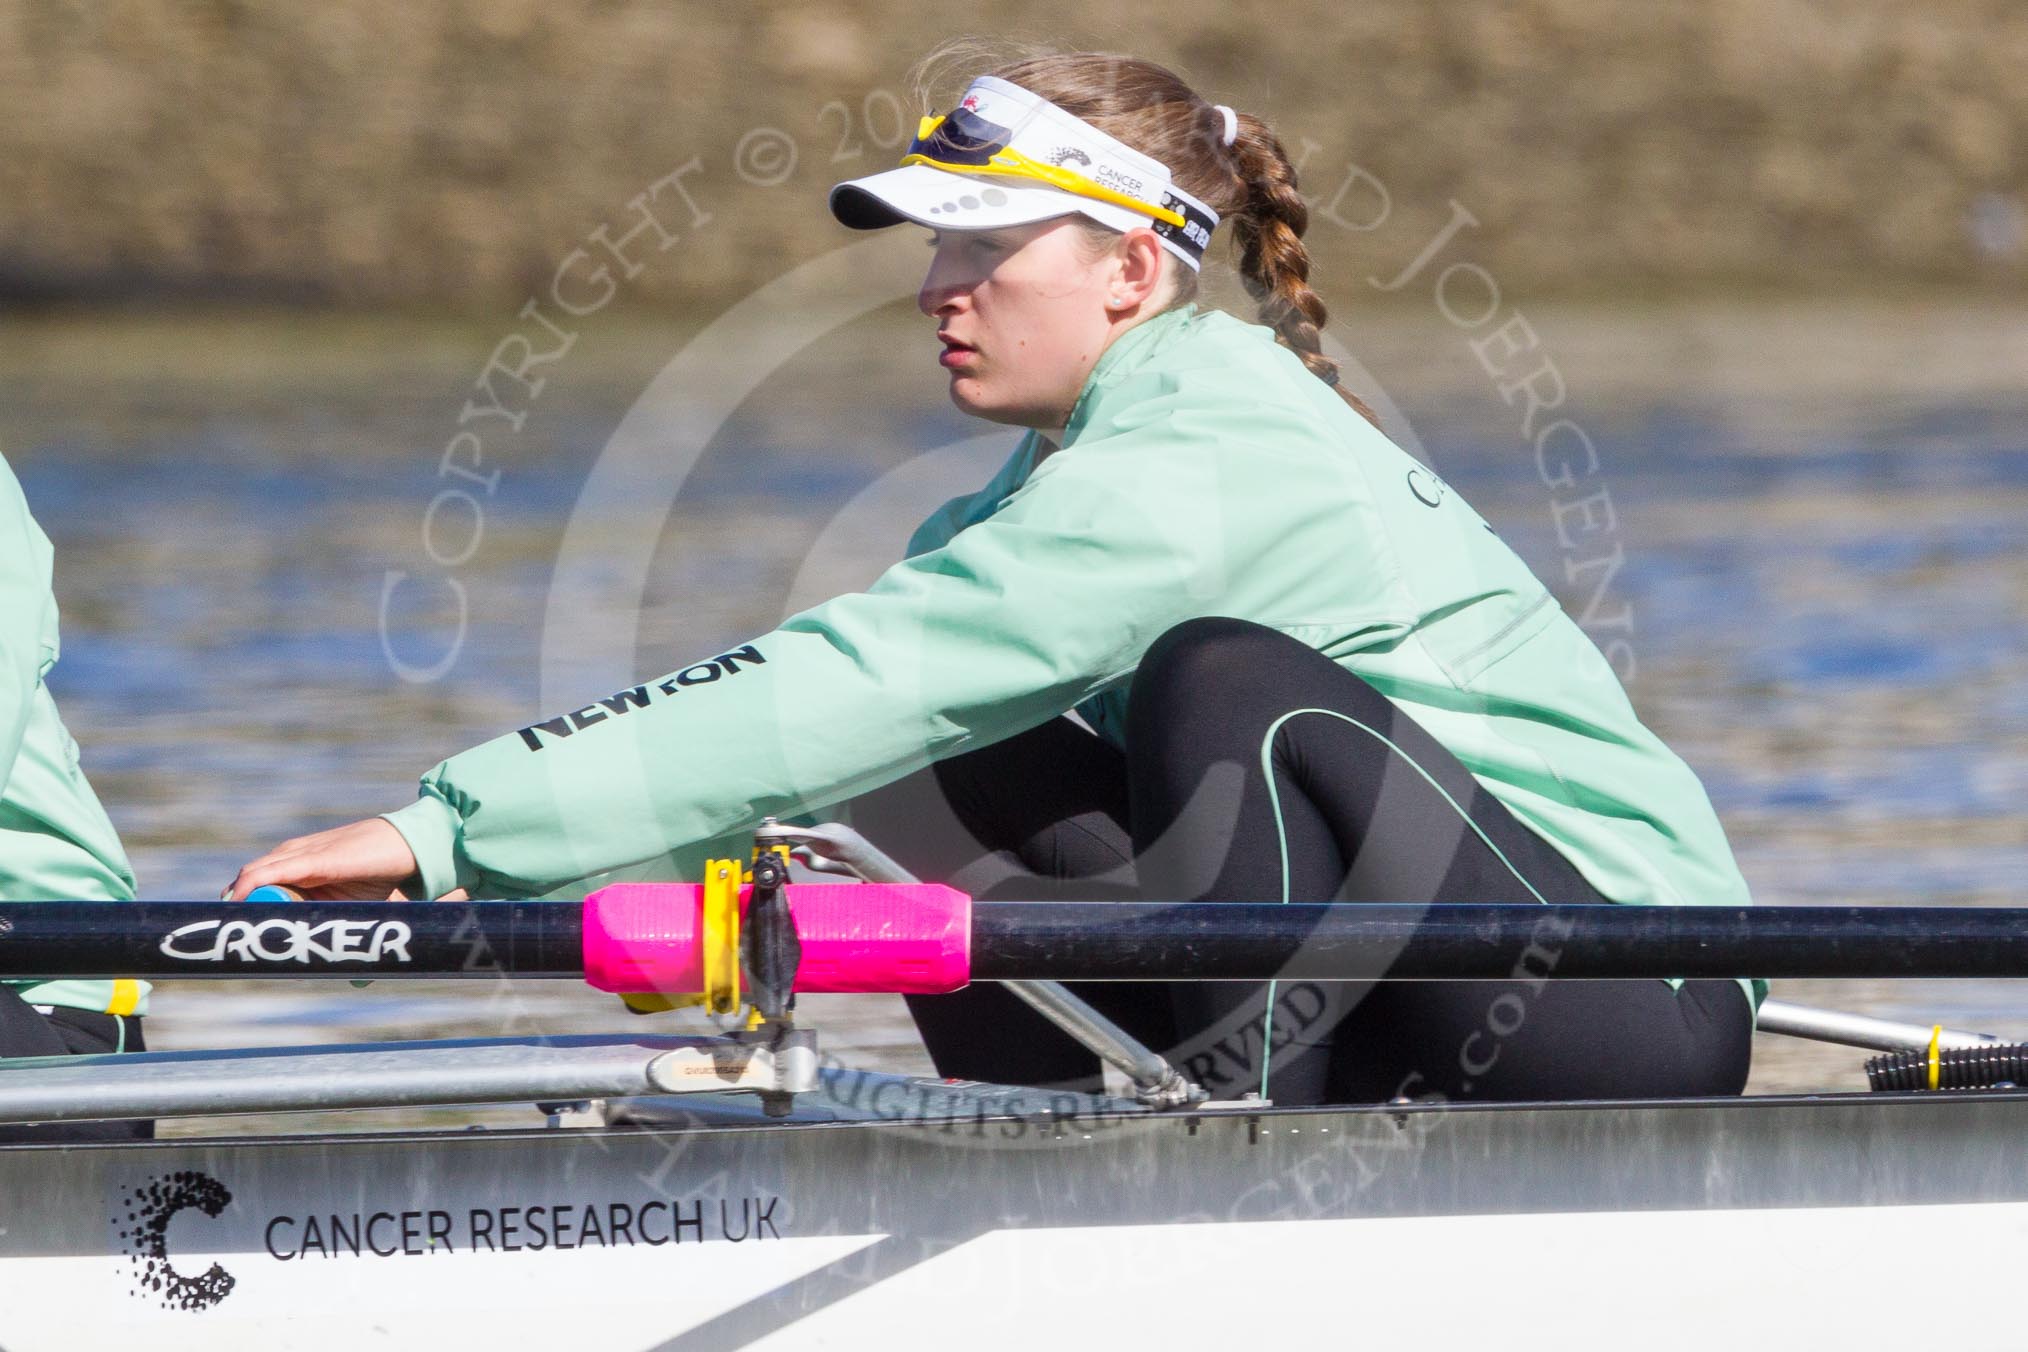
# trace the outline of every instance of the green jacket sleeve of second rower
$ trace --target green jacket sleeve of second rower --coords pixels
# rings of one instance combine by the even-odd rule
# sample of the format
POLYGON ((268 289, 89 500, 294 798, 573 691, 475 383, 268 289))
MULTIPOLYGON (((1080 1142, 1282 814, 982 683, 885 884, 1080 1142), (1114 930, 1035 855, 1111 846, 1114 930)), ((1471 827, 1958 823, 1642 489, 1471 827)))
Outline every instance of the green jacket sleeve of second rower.
POLYGON ((1218 580, 1249 566, 1247 532, 1228 532, 1214 493, 1163 493, 1147 502, 1148 484, 1199 474, 1227 478, 1230 443, 1167 433, 1158 396, 1129 427, 1081 440, 1042 461, 1004 501, 986 501, 1013 476, 1004 474, 967 508, 954 502, 916 534, 917 553, 891 568, 866 591, 841 596, 795 616, 754 642, 455 755, 423 778, 419 801, 388 816, 414 849, 429 896, 461 886, 486 895, 534 895, 753 826, 762 815, 784 816, 833 805, 950 754, 1031 728, 1129 677, 1151 641, 1219 595, 1218 580))
POLYGON ((6 784, 22 747, 41 676, 53 660, 49 553, 46 540, 35 523, 10 467, 0 458, 0 787, 6 784))

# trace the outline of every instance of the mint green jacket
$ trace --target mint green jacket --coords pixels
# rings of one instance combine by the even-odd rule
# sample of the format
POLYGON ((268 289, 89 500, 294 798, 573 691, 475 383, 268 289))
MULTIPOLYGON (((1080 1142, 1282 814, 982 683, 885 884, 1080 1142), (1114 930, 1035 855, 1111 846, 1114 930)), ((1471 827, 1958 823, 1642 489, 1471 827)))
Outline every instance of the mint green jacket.
POLYGON ((1605 896, 1620 903, 1745 904, 1748 893, 1706 795, 1692 772, 1640 723, 1604 657, 1510 549, 1452 489, 1358 416, 1261 327, 1193 306, 1160 315, 1122 334, 1101 356, 1054 454, 1032 433, 984 489, 946 505, 917 531, 904 559, 863 592, 841 596, 786 620, 774 633, 456 755, 424 776, 419 801, 388 816, 412 846, 431 895, 462 885, 484 895, 543 893, 626 866, 682 868, 684 847, 846 799, 941 758, 1008 737, 1076 707, 1117 743, 1129 684, 1144 651, 1170 626, 1199 615, 1245 618, 1291 634, 1370 682, 1416 718, 1522 821, 1562 851, 1605 896))
MULTIPOLYGON (((79 753, 44 682, 59 657, 58 609, 52 590, 53 551, 48 538, 33 519, 12 468, 0 458, 0 897, 12 901, 60 899, 133 900, 136 882, 115 830, 80 768, 79 753)), ((118 981, 7 982, 31 1003, 126 1014, 145 1012, 147 988, 142 982, 118 981)))

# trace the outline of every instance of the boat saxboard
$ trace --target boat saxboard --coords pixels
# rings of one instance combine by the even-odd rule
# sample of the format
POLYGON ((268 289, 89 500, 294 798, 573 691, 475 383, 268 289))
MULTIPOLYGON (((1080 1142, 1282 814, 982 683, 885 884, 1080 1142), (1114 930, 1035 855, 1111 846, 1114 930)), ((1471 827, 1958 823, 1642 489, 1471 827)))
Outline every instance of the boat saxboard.
POLYGON ((1924 1338, 1980 1347, 1996 1332, 1984 1302, 1879 1300, 1896 1252, 1972 1288, 2013 1275, 2028 1237, 2028 1092, 1595 1104, 1276 1108, 1245 1104, 1160 1113, 1129 1102, 826 1069, 787 1117, 768 1118, 750 1096, 636 1101, 615 1126, 0 1148, 0 1347, 22 1352, 141 1342, 153 1348, 427 1346, 548 1349, 592 1337, 603 1349, 862 1346, 937 1338, 980 1349, 1147 1338, 1151 1328, 1187 1329, 1192 1338, 1315 1336, 1497 1338, 1503 1347, 1617 1345, 1636 1327, 1644 1344, 1691 1347, 1747 1328, 1798 1327, 1804 1291, 1811 1341, 1862 1347, 1924 1338))

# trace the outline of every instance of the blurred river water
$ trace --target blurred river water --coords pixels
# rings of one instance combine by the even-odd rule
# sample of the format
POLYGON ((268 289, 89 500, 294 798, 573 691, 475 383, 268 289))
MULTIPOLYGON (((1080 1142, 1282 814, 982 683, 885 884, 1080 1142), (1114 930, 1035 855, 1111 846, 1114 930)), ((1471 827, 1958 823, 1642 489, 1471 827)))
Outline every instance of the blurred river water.
MULTIPOLYGON (((279 840, 407 802, 417 776, 452 751, 614 689, 621 671, 573 667, 572 633, 615 636, 641 676, 751 639, 806 602, 871 580, 930 506, 989 477, 1016 436, 960 417, 946 403, 927 323, 900 302, 815 336, 708 427, 638 401, 710 316, 607 319, 529 381, 475 386, 505 330, 411 318, 266 314, 47 315, 0 319, 0 443, 55 547, 65 650, 52 684, 149 897, 214 897, 241 863, 279 840), (642 428, 700 450, 675 485, 588 495, 588 483, 630 484, 614 446, 642 428)), ((2028 316, 1967 302, 1896 300, 1798 305, 1746 300, 1637 308, 1543 306, 1528 319, 1567 394, 1560 409, 1598 453, 1570 470, 1574 435, 1542 461, 1472 340, 1433 308, 1340 309, 1331 329, 1364 369, 1348 382, 1391 405, 1390 420, 1588 622, 1646 717, 1703 776, 1759 900, 1769 903, 2021 904, 2028 850, 2028 316)), ((613 1000, 556 983, 275 984, 158 986, 149 1039, 160 1048, 462 1034, 640 1029, 613 1000)), ((1777 994, 1903 1018, 2028 1033, 2028 988, 2016 982, 1778 985, 1777 994)), ((833 1052, 887 1069, 927 1066, 896 1000, 833 996, 808 1008, 833 1052)), ((1858 1088, 1860 1055, 1761 1037, 1753 1089, 1858 1088)))

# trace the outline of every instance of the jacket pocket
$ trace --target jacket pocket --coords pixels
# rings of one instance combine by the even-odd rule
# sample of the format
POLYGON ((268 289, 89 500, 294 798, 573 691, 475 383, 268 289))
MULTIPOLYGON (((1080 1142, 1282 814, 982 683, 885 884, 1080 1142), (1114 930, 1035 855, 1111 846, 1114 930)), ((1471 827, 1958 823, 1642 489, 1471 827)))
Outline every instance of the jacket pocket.
POLYGON ((1519 650, 1562 614, 1553 594, 1544 589, 1532 598, 1514 598, 1503 614, 1490 618, 1491 633, 1482 628, 1467 640, 1461 636, 1455 652, 1444 652, 1430 646, 1459 688, 1468 688, 1488 669, 1519 650))

